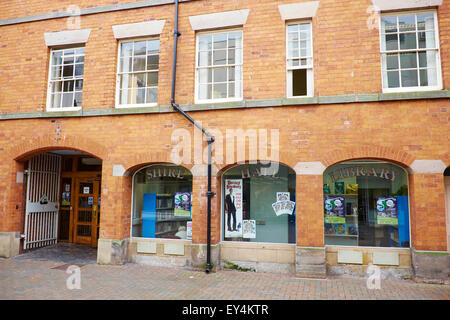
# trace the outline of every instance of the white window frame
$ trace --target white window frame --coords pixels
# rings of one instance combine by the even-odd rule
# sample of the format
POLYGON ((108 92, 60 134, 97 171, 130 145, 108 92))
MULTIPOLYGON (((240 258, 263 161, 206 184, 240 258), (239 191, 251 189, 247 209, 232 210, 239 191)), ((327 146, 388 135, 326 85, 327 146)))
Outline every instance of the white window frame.
MULTIPOLYGON (((243 70, 244 62, 244 34, 242 28, 228 28, 212 31, 204 31, 196 33, 196 40, 195 63, 195 90, 194 99, 196 104, 217 103, 228 102, 243 101, 243 78, 244 68, 243 70), (231 98, 209 99, 199 99, 199 70, 200 68, 198 64, 199 60, 199 37, 203 35, 210 35, 228 33, 236 32, 237 31, 241 32, 241 64, 233 64, 236 66, 240 66, 242 78, 241 79, 240 97, 231 98)), ((232 65, 224 64, 226 65, 214 66, 209 66, 210 68, 221 67, 231 67, 232 65)), ((228 57, 228 47, 227 49, 227 59, 228 57)))
MULTIPOLYGON (((443 89, 442 73, 440 51, 440 42, 438 18, 436 10, 415 10, 411 11, 398 11, 379 15, 379 34, 380 56, 381 84, 383 94, 384 93, 418 92, 421 91, 434 91, 443 89), (418 80, 419 86, 413 87, 387 88, 384 87, 383 63, 383 54, 396 53, 401 53, 425 51, 430 51, 432 50, 436 52, 436 76, 437 86, 420 86, 420 74, 418 80), (433 13, 434 19, 435 48, 431 49, 427 48, 401 50, 399 45, 398 50, 384 51, 382 49, 382 34, 381 25, 383 17, 394 17, 405 15, 413 15, 424 14, 426 13, 433 13)), ((415 30, 416 38, 416 42, 418 45, 417 35, 420 31, 415 30)), ((399 80, 401 86, 401 72, 399 72, 400 77, 399 80)), ((417 69, 419 69, 419 62, 417 62, 417 69)))
MULTIPOLYGON (((116 85, 115 104, 115 108, 136 108, 149 107, 153 107, 158 105, 158 101, 153 103, 131 104, 120 104, 120 67, 121 49, 122 43, 128 43, 132 42, 132 43, 136 42, 154 40, 160 40, 159 46, 158 57, 158 69, 149 71, 146 70, 141 73, 158 72, 158 100, 159 98, 159 79, 160 71, 159 67, 160 63, 159 61, 161 49, 161 42, 159 37, 146 37, 144 38, 132 38, 120 40, 118 42, 118 51, 116 71, 116 85)), ((148 55, 146 53, 146 60, 148 55)))
MULTIPOLYGON (((310 98, 314 96, 314 60, 313 37, 312 22, 309 18, 308 20, 300 20, 287 22, 285 26, 286 55, 286 94, 287 98, 310 98), (296 58, 289 58, 288 35, 288 26, 293 25, 300 25, 303 24, 309 24, 311 37, 311 56, 300 57, 299 55, 299 59, 311 59, 312 63, 311 65, 303 66, 289 67, 288 61, 296 58), (301 69, 305 69, 307 73, 307 95, 295 96, 293 94, 293 87, 292 70, 298 70, 301 69)), ((300 39, 297 41, 300 42, 300 39)), ((300 55, 300 49, 299 52, 300 55)))
MULTIPOLYGON (((47 96, 46 101, 46 112, 61 112, 78 111, 82 109, 82 106, 72 107, 57 107, 59 108, 52 107, 52 81, 53 53, 59 51, 70 50, 74 50, 82 48, 85 48, 84 44, 83 46, 70 46, 59 48, 51 48, 50 53, 50 57, 48 73, 47 96)), ((71 81, 74 81, 74 90, 75 88, 75 81, 79 80, 83 80, 83 88, 84 86, 85 60, 86 54, 84 52, 83 71, 83 75, 81 78, 77 78, 73 77, 71 81)), ((75 59, 74 61, 74 74, 75 72, 75 59)), ((61 74, 61 80, 63 80, 63 74, 61 74)), ((61 90, 61 95, 63 92, 61 90)), ((83 92, 83 89, 80 91, 83 92)), ((75 95, 75 91, 74 92, 75 95)))

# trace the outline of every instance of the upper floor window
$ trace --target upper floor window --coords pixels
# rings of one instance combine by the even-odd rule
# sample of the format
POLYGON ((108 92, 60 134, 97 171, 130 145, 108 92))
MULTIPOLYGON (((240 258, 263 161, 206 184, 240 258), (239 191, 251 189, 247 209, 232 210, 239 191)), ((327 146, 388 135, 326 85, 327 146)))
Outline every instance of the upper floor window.
POLYGON ((85 50, 84 46, 79 48, 55 49, 51 51, 49 78, 47 100, 47 110, 51 111, 72 110, 77 110, 81 108, 82 102, 82 96, 85 50))
POLYGON ((312 28, 311 23, 303 23, 287 24, 287 97, 313 96, 313 64, 312 41, 312 28))
POLYGON ((385 15, 381 17, 381 26, 380 30, 381 42, 382 73, 383 83, 383 91, 388 92, 410 91, 417 90, 438 90, 442 89, 442 83, 440 66, 439 43, 437 17, 435 12, 422 12, 420 13, 409 13, 393 15, 385 15))
POLYGON ((148 40, 124 41, 119 44, 119 52, 117 80, 117 87, 116 106, 121 107, 145 106, 157 104, 158 92, 159 51, 160 42, 158 38, 148 40))
POLYGON ((198 34, 197 39, 196 80, 196 90, 195 97, 197 102, 212 101, 218 102, 223 101, 238 100, 242 99, 242 31, 233 31, 209 33, 207 34, 198 34))

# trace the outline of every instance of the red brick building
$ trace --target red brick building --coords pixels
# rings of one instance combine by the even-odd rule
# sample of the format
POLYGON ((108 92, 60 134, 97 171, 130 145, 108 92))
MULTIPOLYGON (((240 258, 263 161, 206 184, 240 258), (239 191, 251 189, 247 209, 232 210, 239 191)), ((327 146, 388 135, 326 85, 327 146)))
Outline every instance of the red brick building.
POLYGON ((264 272, 286 272, 308 277, 347 273, 365 275, 369 265, 380 265, 383 276, 449 279, 449 173, 450 6, 446 1, 322 0, 317 1, 185 0, 151 0, 79 1, 75 7, 70 1, 10 1, 2 6, 0 26, 0 256, 11 257, 24 250, 64 241, 98 246, 98 263, 117 264, 129 261, 159 265, 172 265, 202 268, 209 253, 214 266, 238 265, 264 272), (199 129, 173 108, 175 103, 214 137, 212 160, 210 229, 208 225, 207 184, 207 142, 199 129), (175 48, 176 54, 176 84, 172 95, 175 48), (173 31, 180 32, 176 43, 173 31))

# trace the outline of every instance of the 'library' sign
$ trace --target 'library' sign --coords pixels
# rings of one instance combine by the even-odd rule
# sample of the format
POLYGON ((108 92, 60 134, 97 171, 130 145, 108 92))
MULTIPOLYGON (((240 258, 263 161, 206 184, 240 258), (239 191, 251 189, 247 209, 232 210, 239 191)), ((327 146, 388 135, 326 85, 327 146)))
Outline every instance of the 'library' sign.
POLYGON ((352 177, 358 177, 363 176, 372 177, 376 177, 387 180, 394 181, 396 177, 395 171, 391 168, 383 168, 385 167, 377 168, 373 167, 353 166, 348 167, 340 168, 336 170, 329 173, 329 175, 332 181, 335 182, 341 179, 352 177))

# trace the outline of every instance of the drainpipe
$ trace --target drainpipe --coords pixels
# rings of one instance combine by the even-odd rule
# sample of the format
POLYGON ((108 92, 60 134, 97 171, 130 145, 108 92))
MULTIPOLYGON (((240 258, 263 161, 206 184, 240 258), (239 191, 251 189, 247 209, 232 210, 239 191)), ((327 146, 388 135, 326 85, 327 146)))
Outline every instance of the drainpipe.
POLYGON ((171 100, 171 105, 176 111, 180 113, 198 128, 207 136, 208 148, 207 188, 208 188, 207 195, 207 250, 206 273, 210 272, 212 267, 211 262, 211 198, 216 194, 211 191, 211 186, 212 148, 212 143, 214 143, 214 139, 211 134, 180 108, 175 102, 175 94, 176 72, 177 53, 177 49, 178 37, 181 35, 178 30, 178 14, 179 0, 174 0, 175 6, 175 10, 174 41, 173 64, 172 77, 171 100))

